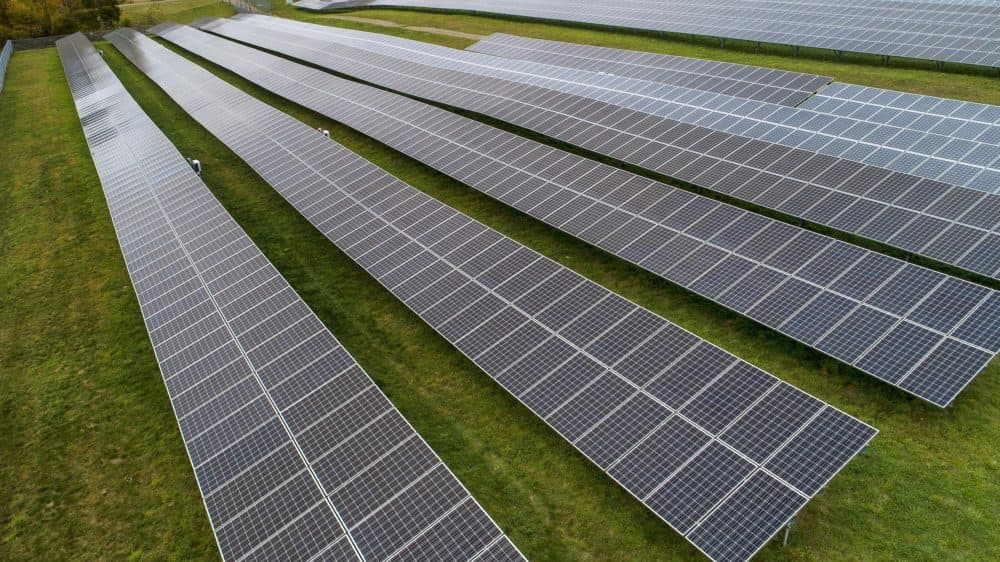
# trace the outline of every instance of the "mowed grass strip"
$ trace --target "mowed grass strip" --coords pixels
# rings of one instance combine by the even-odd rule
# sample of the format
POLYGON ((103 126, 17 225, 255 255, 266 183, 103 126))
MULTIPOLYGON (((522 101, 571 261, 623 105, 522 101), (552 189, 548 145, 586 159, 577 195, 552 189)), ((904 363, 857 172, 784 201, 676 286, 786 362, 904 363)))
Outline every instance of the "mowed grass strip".
MULTIPOLYGON (((694 37, 678 34, 657 34, 638 31, 568 25, 549 22, 493 16, 385 8, 370 8, 337 12, 335 14, 390 21, 403 26, 430 27, 482 35, 499 32, 536 38, 715 60, 830 76, 836 81, 993 104, 1000 103, 1000 83, 995 69, 946 63, 944 71, 938 71, 931 61, 892 59, 889 65, 882 64, 878 56, 846 52, 841 62, 836 60, 831 50, 801 48, 799 57, 792 56, 792 47, 764 43, 756 53, 751 42, 731 40, 721 49, 717 38, 694 37)), ((463 49, 476 42, 469 39, 333 18, 326 14, 304 11, 282 3, 273 3, 272 14, 313 23, 395 35, 463 49)))

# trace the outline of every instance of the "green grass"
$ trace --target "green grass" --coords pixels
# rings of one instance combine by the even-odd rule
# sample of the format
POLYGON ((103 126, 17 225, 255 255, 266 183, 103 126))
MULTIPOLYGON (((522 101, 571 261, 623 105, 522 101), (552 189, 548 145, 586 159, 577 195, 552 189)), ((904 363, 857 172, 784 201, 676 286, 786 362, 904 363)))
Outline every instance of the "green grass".
MULTIPOLYGON (((0 104, 0 155, 0 164, 0 360, 0 559, 213 559, 216 555, 201 503, 143 326, 54 49, 16 54, 0 104)), ((108 62, 154 120, 183 152, 205 163, 205 181, 280 270, 530 558, 537 560, 703 560, 687 543, 626 494, 426 326, 327 241, 227 149, 193 121, 108 44, 103 46, 108 62)), ((994 560, 1000 557, 1000 452, 1000 379, 995 361, 948 410, 935 409, 503 206, 363 136, 259 90, 231 74, 216 70, 221 76, 312 125, 329 129, 333 137, 411 184, 881 429, 867 456, 858 457, 801 513, 786 549, 776 542, 763 551, 758 560, 994 560)), ((451 19, 436 14, 432 26, 459 28, 451 19)))
MULTIPOLYGON (((881 64, 876 56, 846 53, 842 61, 836 61, 831 51, 802 48, 799 58, 791 56, 791 47, 763 44, 760 53, 755 53, 749 42, 729 41, 726 48, 719 48, 717 39, 705 38, 690 39, 674 35, 655 36, 649 34, 561 25, 550 23, 468 14, 446 14, 424 11, 379 8, 337 12, 337 14, 385 20, 408 26, 426 26, 483 35, 499 32, 531 37, 724 61, 831 76, 838 81, 995 104, 1000 102, 1000 83, 995 69, 946 64, 944 72, 938 71, 930 61, 893 60, 889 66, 881 64)), ((358 29, 406 37, 440 44, 456 48, 465 48, 475 42, 466 39, 336 19, 323 14, 299 10, 282 3, 274 3, 272 9, 274 15, 326 25, 358 29)))
POLYGON ((121 26, 136 26, 145 27, 165 22, 188 23, 204 17, 227 17, 235 14, 235 10, 230 3, 220 0, 163 0, 159 1, 122 4, 120 22, 121 26))

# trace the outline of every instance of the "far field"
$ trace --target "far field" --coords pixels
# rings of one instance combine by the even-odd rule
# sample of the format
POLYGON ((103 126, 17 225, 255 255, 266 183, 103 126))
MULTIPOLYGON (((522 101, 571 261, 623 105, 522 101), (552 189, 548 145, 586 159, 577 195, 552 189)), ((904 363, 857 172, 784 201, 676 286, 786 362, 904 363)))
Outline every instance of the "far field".
MULTIPOLYGON (((55 49, 17 52, 0 99, 0 354, 0 560, 214 560, 218 553, 146 334, 55 49)), ((705 560, 690 545, 618 487, 430 329, 317 232, 231 152, 199 126, 109 44, 101 44, 109 65, 181 152, 205 163, 204 181, 311 306, 520 547, 532 560, 705 560)), ((313 126, 329 129, 333 138, 420 189, 882 430, 866 455, 858 457, 799 515, 786 548, 776 540, 756 558, 761 561, 904 560, 1000 560, 1000 362, 995 362, 946 410, 936 409, 491 200, 366 137, 260 90, 238 77, 195 59, 227 80, 313 126)), ((1000 104, 1000 80, 985 74, 943 73, 913 65, 901 67, 785 56, 775 47, 769 55, 651 37, 474 16, 363 9, 352 15, 479 34, 495 31, 701 57, 827 74, 846 81, 1000 104)), ((471 40, 308 15, 274 3, 280 15, 401 35, 460 48, 471 40)), ((229 4, 178 0, 185 8, 149 19, 197 19, 229 4)), ((123 13, 148 9, 149 5, 123 6, 123 13)))
POLYGON ((188 23, 204 17, 227 17, 234 14, 235 10, 231 4, 223 0, 156 0, 152 1, 125 3, 120 6, 121 14, 120 22, 122 26, 148 27, 165 21, 181 23, 188 23))

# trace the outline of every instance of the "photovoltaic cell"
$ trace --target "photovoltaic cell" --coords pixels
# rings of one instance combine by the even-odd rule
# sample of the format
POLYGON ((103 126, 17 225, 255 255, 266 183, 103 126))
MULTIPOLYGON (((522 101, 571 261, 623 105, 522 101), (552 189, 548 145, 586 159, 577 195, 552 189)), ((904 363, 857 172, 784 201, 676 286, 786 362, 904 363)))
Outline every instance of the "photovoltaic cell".
MULTIPOLYGON (((128 45, 120 36, 115 38, 125 52, 182 106, 262 175, 268 182, 339 247, 352 233, 346 222, 316 220, 317 209, 296 204, 304 198, 325 197, 338 209, 361 208, 365 219, 351 224, 375 222, 404 236, 431 257, 422 267, 433 274, 402 296, 398 291, 407 285, 407 280, 378 278, 385 287, 407 303, 438 279, 457 272, 484 290, 485 296, 446 319, 423 319, 581 450, 595 452, 594 462, 607 471, 628 454, 582 443, 615 419, 644 416, 643 426, 663 428, 673 420, 682 421, 703 441, 740 457, 739 450, 695 425, 615 367, 619 360, 597 359, 580 346, 630 322, 636 322, 635 331, 650 330, 650 323, 659 323, 656 333, 673 332, 683 334, 700 356, 715 356, 728 367, 741 361, 656 316, 634 314, 636 306, 536 253, 533 263, 546 262, 552 271, 538 284, 561 289, 547 299, 531 299, 532 289, 514 300, 487 289, 478 279, 490 269, 477 265, 477 256, 494 247, 508 247, 508 255, 531 251, 485 227, 447 207, 421 193, 302 124, 239 91, 209 73, 134 32, 128 45), (401 214, 373 211, 378 202, 401 192, 424 202, 401 214), (508 344, 521 348, 519 358, 505 366, 492 367, 479 359, 508 344), (453 232, 481 231, 459 248, 443 254, 433 249, 453 232), (536 347, 523 344, 525 338, 509 336, 527 328, 549 336, 536 347), (463 221, 433 235, 427 234, 458 215, 463 221), (603 303, 614 304, 601 315, 587 315, 603 303), (431 217, 434 222, 414 231, 411 227, 431 217), (462 347, 465 339, 475 339, 475 345, 462 347), (460 251, 465 247, 478 248, 480 253, 460 251), (289 176, 290 165, 303 174, 289 176), (512 373, 527 362, 528 368, 512 373), (616 322, 605 322, 609 314, 616 322)), ((721 482, 709 474, 685 474, 700 486, 723 486, 730 492, 740 489, 747 479, 760 472, 760 462, 750 462, 750 472, 721 482)), ((158 27, 156 32, 177 41, 198 31, 171 25, 158 27)), ((706 512, 715 507, 714 497, 699 498, 685 513, 706 512)), ((670 471, 644 472, 653 489, 669 480, 670 471)), ((716 362, 698 366, 706 385, 715 379, 716 362)), ((636 450, 651 443, 645 435, 631 435, 636 450)), ((650 352, 648 362, 670 367, 671 362, 650 352)), ((427 552, 420 540, 400 553, 427 552)), ((670 447, 680 436, 672 431, 662 436, 670 447)), ((752 552, 760 548, 768 538, 761 536, 755 545, 743 545, 752 552)), ((463 516, 453 524, 476 525, 475 521, 463 516)), ((772 390, 784 385, 768 374, 772 390)), ((807 501, 808 496, 790 489, 791 493, 807 501)), ((858 421, 873 437, 876 431, 858 421)), ((698 451, 692 451, 680 460, 690 459, 698 451)), ((508 272, 511 281, 521 273, 508 272)), ((808 396, 791 388, 790 394, 808 396)), ((772 526, 776 532, 785 521, 772 526)), ((706 544, 718 538, 705 537, 706 544)))
MULTIPOLYGON (((327 557, 343 560, 374 559, 370 550, 359 543, 354 523, 347 521, 333 489, 322 486, 322 459, 341 456, 350 431, 363 426, 377 429, 391 422, 398 431, 393 445, 406 444, 409 457, 389 450, 382 460, 394 472, 391 483, 379 483, 379 491, 412 489, 424 481, 424 473, 397 474, 421 460, 435 465, 439 479, 457 491, 452 505, 436 505, 420 497, 405 509, 432 519, 445 516, 455 506, 478 509, 485 524, 477 529, 445 531, 432 522, 410 528, 398 537, 400 544, 436 538, 442 549, 481 541, 483 550, 504 536, 300 298, 207 189, 180 154, 138 106, 84 36, 78 33, 56 42, 147 328, 221 553, 228 560, 304 560, 327 557), (475 538, 458 536, 465 532, 477 534, 475 538)), ((387 518, 384 502, 354 508, 371 522, 387 518)), ((360 462, 347 476, 370 475, 381 466, 360 462)), ((376 482, 370 488, 354 490, 371 498, 376 482)), ((356 442, 356 449, 365 449, 369 443, 356 442)))
MULTIPOLYGON (((188 31, 175 31, 167 37, 184 47, 276 93, 355 128, 503 202, 795 338, 813 347, 863 302, 892 321, 869 325, 868 337, 883 337, 899 318, 911 319, 921 306, 921 323, 938 331, 941 338, 953 337, 931 310, 951 310, 950 296, 935 292, 922 304, 929 289, 947 280, 961 292, 966 305, 983 297, 983 288, 870 251, 603 165, 407 98, 342 79, 214 37, 188 31), (435 144, 448 147, 447 159, 429 161, 420 149, 435 144), (563 202, 556 215, 546 203, 553 200, 563 202), (481 170, 488 168, 496 179, 482 179, 481 170), (529 184, 527 196, 519 190, 529 184)), ((546 283, 532 275, 527 285, 518 276, 498 289, 523 297, 519 303, 530 315, 571 290, 556 277, 546 283)), ((442 305, 453 300, 467 306, 474 294, 459 291, 430 310, 426 308, 442 297, 436 284, 408 303, 428 318, 455 313, 442 305)), ((846 363, 856 364, 860 357, 847 346, 827 345, 819 348, 846 363)), ((934 394, 922 391, 921 397, 941 406, 950 403, 955 396, 944 391, 934 394)), ((495 267, 479 277, 492 289, 508 267, 495 267)), ((962 375, 951 371, 941 376, 970 380, 985 366, 969 363, 962 375)), ((978 325, 980 315, 990 314, 984 304, 962 312, 971 313, 966 323, 978 325)), ((485 263, 496 263, 507 249, 494 254, 498 246, 483 254, 485 263)), ((894 380, 899 374, 868 371, 883 380, 894 380)), ((523 253, 503 265, 517 263, 518 271, 529 254, 523 253)), ((438 244, 451 248, 456 235, 438 244)), ((982 347, 973 340, 962 339, 971 348, 982 347)), ((437 284, 458 282, 450 277, 437 284)), ((412 284, 424 288, 423 278, 412 284)))

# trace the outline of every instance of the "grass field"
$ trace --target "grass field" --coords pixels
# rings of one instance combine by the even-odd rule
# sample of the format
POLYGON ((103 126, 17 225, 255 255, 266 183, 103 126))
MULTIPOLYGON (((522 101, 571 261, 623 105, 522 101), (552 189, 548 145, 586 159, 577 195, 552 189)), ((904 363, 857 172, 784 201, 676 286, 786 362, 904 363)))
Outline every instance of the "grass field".
MULTIPOLYGON (((121 257, 55 49, 17 53, 0 104, 0 170, 0 422, 0 560, 211 560, 218 556, 121 257)), ((243 163, 191 119, 109 45, 102 47, 114 71, 181 151, 205 163, 204 180, 256 242, 527 555, 534 560, 703 560, 691 546, 628 496, 333 247, 243 163)), ((776 541, 762 552, 758 560, 995 560, 1000 558, 1000 456, 996 444, 1000 442, 1000 368, 995 361, 948 410, 935 409, 509 209, 361 135, 265 93, 230 74, 214 68, 219 75, 310 124, 329 129, 334 138, 413 185, 882 430, 867 455, 858 457, 801 513, 785 549, 776 541)), ((747 56, 752 64, 807 64, 845 80, 863 82, 863 73, 881 74, 884 68, 752 55, 629 35, 629 46, 694 55, 747 56)), ((999 101, 987 77, 889 68, 930 93, 999 101)), ((603 32, 435 14, 425 25, 481 33, 480 25, 517 26, 506 30, 600 43, 617 37, 603 32)), ((403 31, 406 35, 448 44, 457 39, 403 31)), ((402 20, 379 10, 378 17, 402 20)))
POLYGON ((204 17, 227 17, 235 13, 233 6, 227 2, 218 0, 157 0, 159 1, 129 3, 120 5, 121 13, 120 21, 122 25, 144 27, 167 21, 182 23, 188 23, 204 17))

